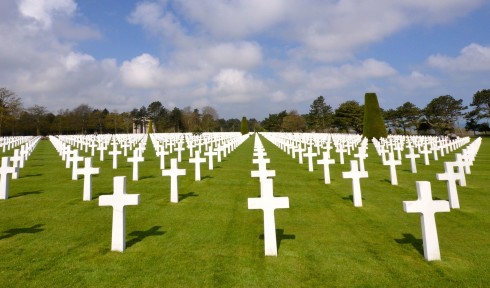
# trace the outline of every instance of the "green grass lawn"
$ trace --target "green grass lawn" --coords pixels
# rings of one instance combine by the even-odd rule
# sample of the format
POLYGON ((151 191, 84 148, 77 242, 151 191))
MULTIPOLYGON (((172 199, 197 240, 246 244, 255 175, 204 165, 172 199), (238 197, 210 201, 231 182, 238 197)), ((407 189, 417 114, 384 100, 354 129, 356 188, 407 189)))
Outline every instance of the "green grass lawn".
POLYGON ((324 185, 322 166, 315 165, 315 172, 308 172, 307 161, 302 165, 262 137, 262 141, 271 161, 268 169, 275 169, 274 195, 289 197, 290 208, 276 210, 276 226, 279 244, 278 257, 264 257, 263 222, 262 210, 247 210, 247 198, 259 196, 259 180, 249 176, 257 165, 252 164, 253 136, 209 171, 206 163, 201 166, 202 182, 194 182, 194 164, 189 164, 187 151, 178 167, 187 169, 187 175, 179 178, 179 204, 170 203, 170 178, 160 176, 159 163, 149 140, 144 163, 140 165, 140 181, 131 181, 132 167, 120 156, 118 169, 113 171, 111 155, 101 163, 97 153, 93 166, 101 168, 101 174, 93 178, 93 201, 82 202, 83 180, 71 181, 71 172, 48 140, 42 140, 20 173, 20 179, 10 181, 9 199, 0 202, 0 287, 278 287, 328 287, 337 286, 356 287, 489 287, 490 273, 490 141, 484 139, 471 174, 466 176, 468 187, 458 187, 461 209, 436 215, 442 261, 424 261, 419 214, 404 213, 402 201, 417 199, 415 181, 431 181, 434 198, 447 200, 446 182, 436 180, 436 173, 444 172, 443 161, 454 160, 454 154, 432 161, 430 166, 423 166, 423 159, 417 159, 418 174, 411 174, 409 160, 397 167, 399 186, 390 185, 389 167, 383 166, 372 145, 365 163, 370 178, 361 180, 363 207, 354 208, 351 196, 351 179, 342 179, 342 171, 350 171, 349 155, 344 165, 337 164, 331 167, 331 185, 324 185), (126 206, 126 249, 124 253, 111 252, 112 207, 99 207, 97 197, 103 194, 112 194, 113 176, 127 176, 127 193, 140 194, 140 206, 126 206))

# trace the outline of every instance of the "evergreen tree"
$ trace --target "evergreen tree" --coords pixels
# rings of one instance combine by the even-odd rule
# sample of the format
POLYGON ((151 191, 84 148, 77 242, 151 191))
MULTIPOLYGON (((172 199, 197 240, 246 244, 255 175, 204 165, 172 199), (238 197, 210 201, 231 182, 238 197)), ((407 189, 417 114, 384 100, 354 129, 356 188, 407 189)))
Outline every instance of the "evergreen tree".
POLYGON ((317 132, 324 132, 330 126, 333 119, 333 114, 331 106, 326 104, 323 96, 319 96, 318 98, 314 100, 310 107, 310 111, 307 117, 309 129, 312 129, 317 132))
POLYGON ((244 135, 249 133, 249 131, 248 122, 246 117, 242 117, 241 126, 241 134, 244 135))
POLYGON ((349 133, 350 130, 354 130, 358 133, 362 133, 363 110, 362 106, 356 101, 351 100, 341 103, 335 111, 334 120, 334 124, 339 131, 349 133))
POLYGON ((364 114, 363 129, 363 136, 370 140, 373 138, 387 137, 387 131, 385 125, 380 107, 378 101, 376 93, 366 93, 365 96, 364 114))
POLYGON ((462 104, 463 100, 462 99, 456 100, 452 96, 448 95, 443 95, 445 96, 440 96, 431 100, 424 110, 424 114, 426 118, 427 123, 437 132, 441 134, 454 131, 454 124, 459 117, 463 115, 462 111, 468 108, 462 104))

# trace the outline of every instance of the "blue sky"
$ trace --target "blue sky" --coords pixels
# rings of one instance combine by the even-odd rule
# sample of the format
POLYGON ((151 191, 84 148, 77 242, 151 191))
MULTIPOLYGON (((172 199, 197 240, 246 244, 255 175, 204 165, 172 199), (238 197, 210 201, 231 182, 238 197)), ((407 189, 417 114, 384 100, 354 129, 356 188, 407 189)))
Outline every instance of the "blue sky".
POLYGON ((267 0, 159 0, 137 1, 98 0, 3 0, 0 6, 0 85, 14 91, 22 98, 25 108, 40 104, 55 113, 60 109, 71 109, 81 104, 87 104, 95 108, 121 112, 147 105, 153 101, 160 101, 168 108, 189 106, 193 108, 213 106, 223 118, 238 118, 245 116, 261 120, 269 114, 293 109, 306 114, 313 100, 321 94, 334 109, 344 101, 355 100, 363 104, 364 92, 376 92, 381 106, 386 109, 396 107, 410 101, 422 108, 433 98, 448 94, 469 104, 475 91, 490 88, 490 4, 483 0, 381 0, 373 1, 351 0, 267 0))

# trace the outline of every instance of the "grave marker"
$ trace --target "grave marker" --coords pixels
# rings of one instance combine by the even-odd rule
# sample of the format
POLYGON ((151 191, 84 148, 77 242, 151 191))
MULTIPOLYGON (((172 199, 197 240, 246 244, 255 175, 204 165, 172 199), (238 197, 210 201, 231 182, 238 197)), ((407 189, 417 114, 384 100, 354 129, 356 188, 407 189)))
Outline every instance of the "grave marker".
POLYGON ((162 176, 170 176, 171 179, 170 200, 173 203, 178 203, 179 199, 178 198, 178 178, 176 177, 186 175, 186 170, 184 169, 178 169, 178 159, 172 157, 171 161, 171 165, 170 169, 164 170, 162 170, 162 176))
POLYGON ((139 205, 139 194, 126 194, 126 176, 118 176, 114 178, 114 195, 103 195, 99 197, 99 206, 113 206, 112 234, 112 241, 111 250, 116 251, 123 252, 125 249, 125 227, 126 229, 125 220, 125 206, 132 205, 139 205))
POLYGON ((360 179, 363 178, 368 178, 368 172, 366 171, 360 171, 358 168, 358 164, 357 160, 351 160, 351 171, 346 172, 342 172, 343 178, 348 178, 352 179, 353 195, 353 202, 355 207, 362 207, 362 199, 360 183, 360 179))
POLYGON ((9 166, 10 164, 10 158, 8 157, 2 157, 1 165, 0 170, 0 200, 5 200, 8 198, 9 186, 9 179, 8 174, 12 174, 15 173, 16 168, 14 167, 9 166))
POLYGON ((274 197, 273 192, 273 179, 265 179, 261 188, 261 198, 248 198, 248 209, 259 209, 263 210, 264 226, 264 233, 265 255, 268 256, 277 256, 277 242, 275 224, 275 219, 274 210, 282 208, 289 208, 289 197, 274 197))
POLYGON ((397 165, 401 165, 401 161, 399 160, 395 160, 393 152, 389 152, 389 159, 383 163, 383 165, 388 166, 390 166, 390 172, 391 184, 394 185, 398 185, 396 167, 397 165))
POLYGON ((454 166, 455 168, 454 162, 445 162, 444 165, 445 169, 445 173, 442 173, 436 174, 437 180, 443 180, 447 181, 447 186, 449 202, 451 208, 455 209, 459 209, 460 207, 459 202, 459 198, 457 190, 456 181, 460 180, 460 174, 454 172, 454 166))
POLYGON ((127 161, 131 163, 133 163, 133 169, 132 180, 134 181, 138 181, 139 177, 139 162, 143 162, 144 160, 144 158, 140 156, 140 150, 138 149, 134 149, 133 152, 133 157, 128 158, 127 161))
POLYGON ((87 157, 89 158, 85 158, 84 164, 85 162, 84 168, 79 168, 77 172, 77 175, 82 175, 84 176, 83 197, 83 201, 91 201, 92 199, 92 175, 101 173, 100 172, 100 168, 98 168, 92 167, 92 157, 87 157))
POLYGON ((194 163, 195 165, 195 181, 200 181, 201 179, 200 168, 200 164, 206 162, 206 159, 200 157, 200 153, 201 152, 197 151, 193 154, 195 154, 195 157, 189 159, 189 163, 194 163))
POLYGON ((439 244, 435 219, 435 213, 440 212, 449 212, 450 210, 448 201, 442 200, 433 200, 432 195, 430 182, 426 181, 417 181, 416 183, 418 198, 416 201, 403 201, 403 208, 406 213, 420 213, 420 216, 422 231, 424 254, 425 259, 429 261, 439 260, 441 259, 440 254, 439 244))
POLYGON ((417 173, 416 163, 415 159, 418 158, 420 158, 420 155, 414 153, 414 148, 412 147, 408 147, 409 151, 409 153, 405 155, 405 158, 410 159, 411 167, 412 174, 413 173, 417 173))
POLYGON ((323 159, 321 159, 317 160, 317 164, 325 166, 324 167, 324 178, 325 184, 330 184, 331 180, 330 179, 330 174, 329 165, 334 164, 335 164, 335 160, 329 158, 329 153, 327 152, 323 152, 323 159))

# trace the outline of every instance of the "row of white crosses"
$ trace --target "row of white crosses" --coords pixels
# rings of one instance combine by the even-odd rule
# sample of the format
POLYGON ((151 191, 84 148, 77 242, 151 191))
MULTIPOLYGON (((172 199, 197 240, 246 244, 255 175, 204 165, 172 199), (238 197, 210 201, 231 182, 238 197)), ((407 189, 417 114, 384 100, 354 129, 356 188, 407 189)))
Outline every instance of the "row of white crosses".
MULTIPOLYGON (((34 150, 37 145, 42 138, 39 136, 36 137, 15 137, 15 140, 9 141, 5 141, 6 145, 12 144, 9 149, 15 148, 14 144, 20 145, 20 149, 14 149, 14 155, 10 157, 6 156, 2 157, 1 161, 0 174, 0 200, 4 200, 8 199, 9 189, 9 174, 11 174, 13 179, 19 179, 19 170, 24 167, 25 163, 34 150)), ((2 137, 5 139, 10 137, 2 137)))
MULTIPOLYGON (((456 181, 462 186, 466 185, 465 173, 468 174, 481 144, 481 138, 479 138, 462 150, 461 154, 457 153, 455 162, 444 162, 445 172, 437 175, 437 179, 447 181, 449 201, 441 200, 433 200, 429 181, 416 181, 418 201, 403 201, 403 210, 408 213, 420 213, 425 259, 429 261, 440 260, 440 252, 434 213, 441 212, 449 212, 450 208, 459 209, 459 202, 456 187, 456 181)), ((428 155, 432 152, 435 161, 439 152, 442 156, 464 146, 469 142, 469 138, 459 138, 454 141, 444 138, 418 136, 404 137, 398 136, 385 139, 373 139, 376 149, 382 158, 383 165, 390 166, 391 185, 397 185, 396 165, 401 165, 402 153, 406 142, 409 153, 404 157, 411 162, 412 173, 417 173, 415 161, 421 155, 413 153, 417 148, 424 156, 424 162, 428 165, 428 155)), ((357 160, 351 160, 351 171, 342 173, 344 178, 353 178, 353 192, 354 206, 358 207, 362 206, 359 179, 369 176, 363 169, 359 169, 357 160)), ((360 160, 366 157, 367 142, 363 141, 359 147, 359 153, 353 156, 360 160)), ((276 143, 281 142, 276 135, 267 134, 269 140, 280 147, 286 146, 276 143)), ((323 164, 323 161, 317 163, 323 164)))
MULTIPOLYGON (((126 194, 126 179, 124 176, 114 178, 114 195, 104 195, 99 197, 99 206, 113 206, 113 212, 112 241, 111 250, 116 251, 123 252, 125 248, 125 211, 124 207, 128 205, 139 205, 139 194, 126 194)), ((176 203, 178 202, 178 194, 177 177, 182 176, 186 174, 185 169, 180 169, 177 167, 178 159, 174 157, 171 161, 171 165, 170 169, 162 169, 162 176, 171 176, 171 202, 176 203)), ((158 141, 153 133, 152 140, 154 144, 158 144, 158 141)), ((241 143, 245 140, 242 138, 241 143)), ((162 137, 164 135, 158 135, 162 137)))
POLYGON ((308 157, 308 171, 313 172, 313 158, 322 153, 323 159, 318 159, 316 164, 323 165, 325 184, 330 184, 330 165, 335 164, 335 160, 330 158, 330 152, 333 148, 331 142, 336 148, 336 152, 339 152, 340 163, 343 164, 344 160, 344 153, 351 155, 356 146, 358 146, 358 152, 352 156, 359 160, 351 160, 351 171, 343 172, 342 177, 352 179, 353 203, 355 207, 362 207, 362 197, 361 192, 360 179, 368 177, 368 172, 365 170, 364 161, 368 156, 367 151, 367 139, 360 138, 359 135, 343 134, 292 134, 262 133, 266 138, 283 150, 288 151, 289 143, 294 142, 293 146, 297 148, 292 149, 294 157, 294 151, 300 151, 303 145, 307 146, 307 153, 298 155, 299 158, 308 157), (313 147, 316 147, 317 153, 313 152, 313 147))
MULTIPOLYGON (((449 196, 449 201, 441 200, 433 200, 432 195, 430 182, 426 181, 417 181, 416 184, 418 196, 418 200, 414 201, 403 201, 403 208, 406 213, 420 213, 424 252, 424 256, 427 261, 441 260, 437 229, 435 219, 435 213, 440 212, 448 212, 452 209, 459 209, 459 200, 456 188, 456 180, 462 186, 466 185, 465 173, 470 174, 469 167, 472 165, 481 144, 482 139, 478 138, 463 149, 462 154, 456 154, 456 162, 444 162, 445 173, 437 174, 437 179, 447 181, 448 192, 449 196), (454 171, 455 167, 459 171, 454 171)), ((453 147, 463 147, 459 144, 453 147)))
POLYGON ((258 158, 253 158, 253 163, 258 165, 258 170, 254 171, 251 171, 251 177, 259 178, 261 197, 259 198, 248 198, 248 209, 259 209, 263 210, 264 224, 264 238, 265 256, 277 256, 277 241, 276 234, 274 209, 289 208, 289 197, 274 197, 273 192, 273 179, 269 177, 275 177, 275 170, 267 170, 267 164, 270 163, 270 159, 266 158, 267 154, 257 133, 254 140, 254 149, 253 156, 258 158))
POLYGON ((3 136, 5 137, 0 137, 0 146, 2 150, 2 153, 5 153, 10 150, 16 147, 18 147, 26 143, 30 142, 33 138, 37 138, 33 136, 3 136))

